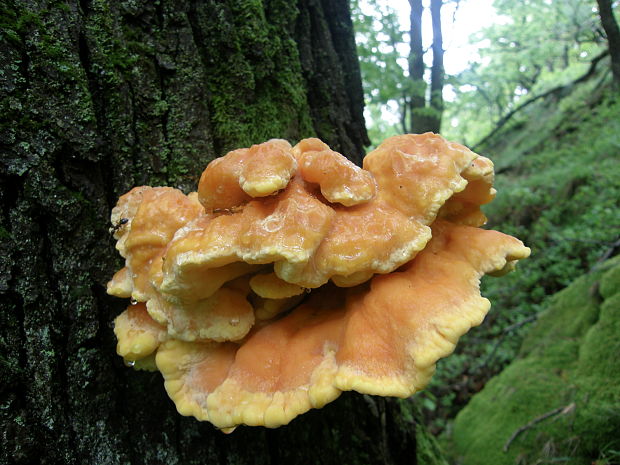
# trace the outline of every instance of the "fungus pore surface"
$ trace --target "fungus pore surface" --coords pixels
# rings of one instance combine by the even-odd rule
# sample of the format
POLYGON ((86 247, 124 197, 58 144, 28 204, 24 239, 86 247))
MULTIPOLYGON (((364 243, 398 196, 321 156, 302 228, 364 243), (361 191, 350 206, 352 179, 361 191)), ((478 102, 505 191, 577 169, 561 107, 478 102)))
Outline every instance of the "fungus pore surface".
POLYGON ((367 155, 361 169, 317 139, 303 139, 295 147, 280 139, 233 151, 209 164, 201 176, 197 192, 187 195, 167 187, 137 187, 121 197, 112 212, 112 231, 125 264, 108 283, 108 293, 131 300, 131 304, 115 321, 118 354, 133 368, 160 370, 165 388, 180 413, 208 421, 228 433, 240 424, 280 427, 311 408, 319 408, 348 390, 374 395, 407 397, 426 386, 438 360, 452 352, 460 336, 483 320, 491 304, 480 295, 479 284, 482 274, 498 276, 512 270, 517 262, 531 252, 517 239, 495 231, 480 229, 487 219, 479 208, 494 199, 493 162, 439 136, 430 134, 393 136, 367 155))

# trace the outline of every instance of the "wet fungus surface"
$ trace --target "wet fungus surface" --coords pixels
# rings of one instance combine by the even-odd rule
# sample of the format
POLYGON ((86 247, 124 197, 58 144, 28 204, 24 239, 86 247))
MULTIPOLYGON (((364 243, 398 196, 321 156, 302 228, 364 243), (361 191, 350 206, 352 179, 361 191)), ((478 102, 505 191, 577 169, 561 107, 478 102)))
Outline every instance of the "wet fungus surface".
POLYGON ((133 302, 115 321, 118 353, 134 368, 160 370, 167 391, 180 413, 208 421, 227 432, 242 424, 278 427, 312 408, 319 408, 348 390, 377 395, 407 397, 426 386, 438 360, 452 352, 460 336, 483 320, 491 304, 480 295, 479 284, 482 274, 500 275, 512 269, 516 261, 529 256, 529 249, 512 236, 479 228, 487 220, 479 207, 493 199, 493 162, 435 134, 393 136, 367 155, 361 169, 317 139, 304 139, 294 147, 280 139, 233 151, 209 164, 201 176, 197 192, 187 195, 167 187, 137 187, 121 197, 112 212, 112 230, 125 265, 108 284, 108 293, 133 302))

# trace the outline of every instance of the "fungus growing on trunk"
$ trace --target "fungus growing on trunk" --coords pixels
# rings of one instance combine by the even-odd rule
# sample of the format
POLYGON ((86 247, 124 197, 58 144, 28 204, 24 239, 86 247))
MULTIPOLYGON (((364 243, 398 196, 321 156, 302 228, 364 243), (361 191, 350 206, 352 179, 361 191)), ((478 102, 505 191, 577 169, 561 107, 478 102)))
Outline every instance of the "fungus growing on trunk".
POLYGON ((479 207, 493 199, 493 164, 464 147, 429 133, 391 137, 365 158, 362 170, 317 139, 305 139, 292 148, 286 141, 274 140, 246 149, 236 150, 210 164, 202 175, 197 193, 186 196, 175 189, 139 187, 122 196, 112 215, 117 247, 127 262, 107 286, 111 294, 141 302, 117 318, 118 353, 130 364, 155 354, 156 367, 164 377, 166 389, 180 413, 208 421, 228 432, 240 424, 278 427, 307 410, 323 406, 348 389, 375 395, 406 397, 423 388, 432 376, 436 361, 452 352, 460 336, 483 320, 491 304, 479 294, 479 280, 483 274, 502 274, 530 252, 517 238, 479 228, 486 220, 479 207))

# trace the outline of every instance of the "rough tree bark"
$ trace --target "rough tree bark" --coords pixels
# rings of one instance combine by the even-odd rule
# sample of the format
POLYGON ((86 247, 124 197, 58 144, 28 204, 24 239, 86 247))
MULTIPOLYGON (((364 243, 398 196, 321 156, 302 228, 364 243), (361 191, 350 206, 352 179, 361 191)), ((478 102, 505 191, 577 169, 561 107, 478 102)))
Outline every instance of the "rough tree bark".
POLYGON ((132 1, 93 0, 65 1, 8 0, 0 3, 0 151, 0 432, 0 463, 136 464, 253 463, 416 463, 436 463, 433 445, 414 421, 412 404, 347 394, 321 411, 310 412, 281 429, 240 428, 229 437, 192 418, 181 417, 165 394, 159 374, 128 370, 116 354, 111 322, 126 304, 105 294, 105 283, 121 264, 108 230, 109 213, 118 196, 137 184, 168 185, 191 191, 207 162, 231 149, 279 136, 293 141, 315 134, 358 163, 367 140, 362 117, 362 94, 347 1, 298 0, 296 4, 284 0, 132 1))

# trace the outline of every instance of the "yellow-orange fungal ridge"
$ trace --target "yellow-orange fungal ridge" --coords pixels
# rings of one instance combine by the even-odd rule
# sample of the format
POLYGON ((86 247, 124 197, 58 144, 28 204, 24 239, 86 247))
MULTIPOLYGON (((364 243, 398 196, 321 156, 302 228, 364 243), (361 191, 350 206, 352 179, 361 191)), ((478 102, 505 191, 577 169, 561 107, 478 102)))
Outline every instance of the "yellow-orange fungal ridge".
POLYGON ((518 240, 498 232, 479 229, 487 221, 480 207, 494 199, 493 162, 436 134, 393 136, 367 155, 361 169, 317 139, 304 139, 294 146, 277 139, 233 151, 211 163, 202 174, 197 192, 186 196, 176 189, 139 187, 122 196, 112 213, 112 230, 125 265, 108 283, 108 293, 134 301, 116 320, 117 352, 130 364, 142 369, 156 368, 163 374, 166 390, 180 413, 208 421, 227 433, 240 425, 282 426, 309 409, 321 407, 348 390, 377 395, 406 397, 423 388, 431 377, 438 359, 451 353, 460 336, 482 321, 491 304, 479 294, 479 280, 483 274, 500 275, 512 270, 517 261, 528 256, 530 251, 518 240))

